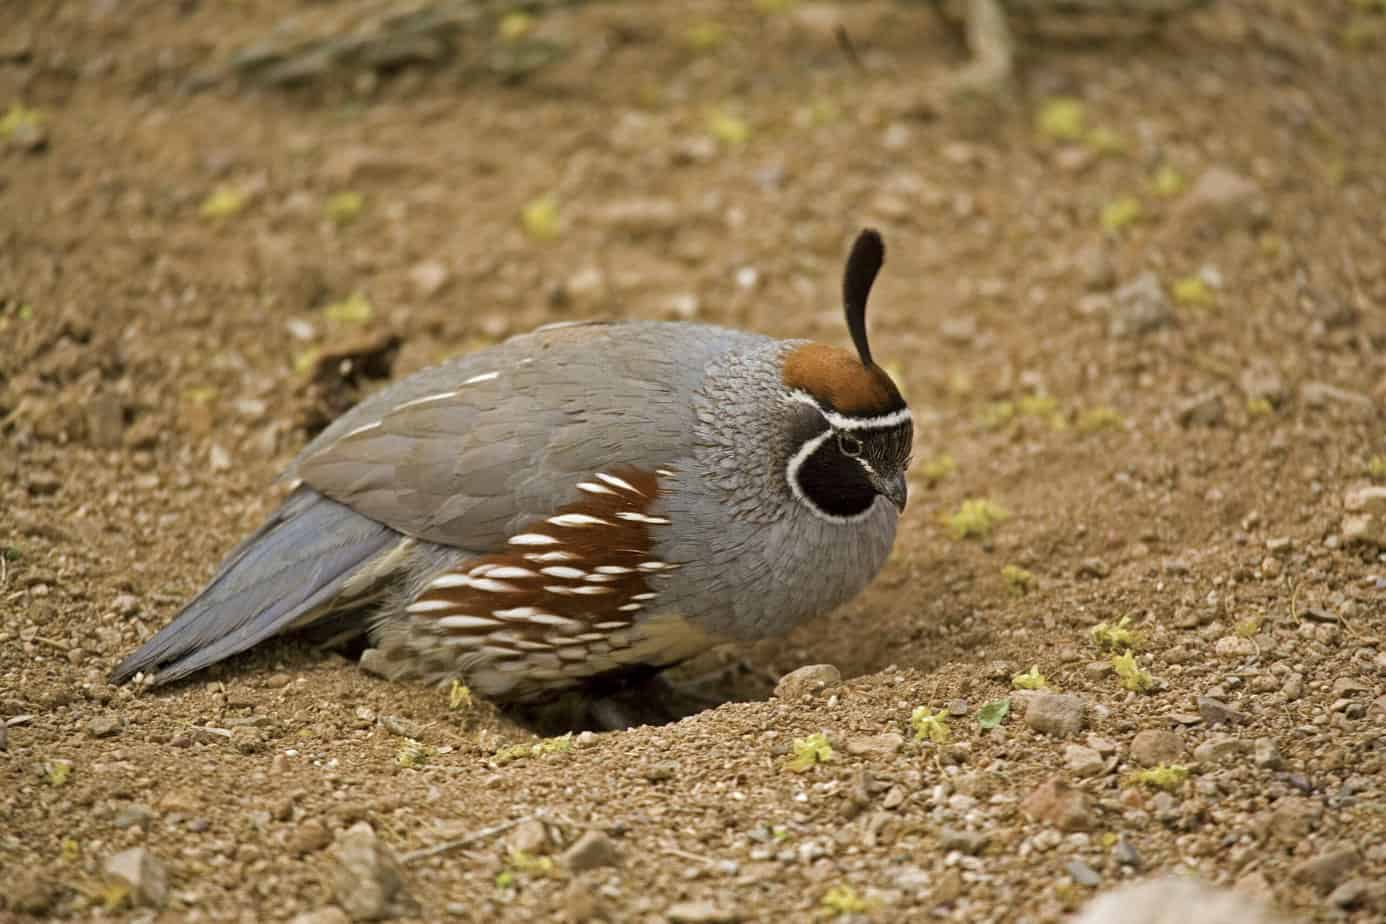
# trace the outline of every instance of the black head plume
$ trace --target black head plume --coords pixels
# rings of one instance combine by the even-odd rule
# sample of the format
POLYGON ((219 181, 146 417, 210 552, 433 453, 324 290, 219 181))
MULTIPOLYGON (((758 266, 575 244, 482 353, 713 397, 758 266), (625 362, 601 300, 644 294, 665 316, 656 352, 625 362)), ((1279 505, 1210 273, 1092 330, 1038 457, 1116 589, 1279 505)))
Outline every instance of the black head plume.
POLYGON ((884 245, 880 235, 875 229, 864 229, 858 234, 847 259, 843 280, 843 297, 846 320, 849 331, 863 365, 869 367, 873 365, 866 328, 865 313, 870 290, 884 261, 884 245))

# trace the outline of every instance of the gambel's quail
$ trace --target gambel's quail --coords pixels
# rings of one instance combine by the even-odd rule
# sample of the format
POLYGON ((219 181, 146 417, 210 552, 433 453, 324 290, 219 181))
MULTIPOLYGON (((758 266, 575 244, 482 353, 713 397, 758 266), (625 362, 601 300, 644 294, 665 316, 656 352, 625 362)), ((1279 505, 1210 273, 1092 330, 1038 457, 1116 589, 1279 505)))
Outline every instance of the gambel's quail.
POLYGON ((438 684, 456 680, 497 701, 537 702, 566 690, 673 665, 717 644, 778 636, 860 593, 886 561, 905 502, 913 419, 897 387, 870 355, 865 320, 867 297, 885 256, 879 234, 867 229, 854 241, 842 279, 846 321, 856 353, 810 341, 786 341, 702 324, 641 321, 555 324, 412 375, 361 403, 316 436, 291 465, 292 493, 262 527, 229 554, 204 589, 171 622, 112 671, 116 684, 142 673, 155 685, 174 681, 282 633, 321 623, 369 635, 387 675, 438 684))

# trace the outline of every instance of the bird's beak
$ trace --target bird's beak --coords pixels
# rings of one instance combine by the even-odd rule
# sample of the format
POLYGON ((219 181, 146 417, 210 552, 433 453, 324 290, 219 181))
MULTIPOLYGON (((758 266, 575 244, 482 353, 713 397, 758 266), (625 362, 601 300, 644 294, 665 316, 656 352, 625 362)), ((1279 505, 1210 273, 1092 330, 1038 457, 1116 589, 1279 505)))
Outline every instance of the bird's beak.
POLYGON ((908 492, 908 487, 905 473, 901 471, 885 478, 876 479, 875 486, 879 494, 885 497, 895 505, 898 511, 903 512, 906 507, 908 492))

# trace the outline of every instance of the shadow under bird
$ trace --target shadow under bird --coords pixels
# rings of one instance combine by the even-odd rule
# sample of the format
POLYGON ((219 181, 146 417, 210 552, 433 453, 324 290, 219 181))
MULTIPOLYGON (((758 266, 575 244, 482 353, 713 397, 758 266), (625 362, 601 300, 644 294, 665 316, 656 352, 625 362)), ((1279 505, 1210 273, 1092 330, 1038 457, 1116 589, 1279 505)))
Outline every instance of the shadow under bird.
POLYGON ((359 404, 319 434, 289 466, 294 489, 275 513, 225 559, 207 585, 171 622, 115 668, 110 680, 120 684, 142 673, 152 685, 175 681, 278 635, 313 625, 370 637, 375 666, 388 676, 432 683, 459 681, 498 702, 540 702, 562 692, 671 666, 718 644, 778 636, 856 596, 887 559, 907 493, 905 475, 912 443, 912 416, 894 382, 872 359, 864 321, 868 295, 885 256, 880 235, 869 229, 857 236, 846 263, 842 289, 846 321, 856 351, 692 323, 637 321, 551 325, 410 376, 359 404))

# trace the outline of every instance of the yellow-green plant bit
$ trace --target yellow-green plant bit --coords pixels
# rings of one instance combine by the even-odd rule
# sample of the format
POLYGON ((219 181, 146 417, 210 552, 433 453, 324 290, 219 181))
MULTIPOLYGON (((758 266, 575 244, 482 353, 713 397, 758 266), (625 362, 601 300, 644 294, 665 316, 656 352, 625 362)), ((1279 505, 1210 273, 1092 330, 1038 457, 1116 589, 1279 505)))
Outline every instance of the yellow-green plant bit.
POLYGON ((914 709, 910 718, 910 722, 915 734, 915 740, 927 740, 939 745, 947 743, 951 736, 951 730, 947 721, 947 710, 932 711, 926 706, 921 705, 914 709))
POLYGON ((1111 664, 1121 684, 1125 689, 1135 692, 1145 692, 1153 686, 1154 681, 1150 674, 1139 668, 1132 653, 1128 651, 1121 655, 1113 656, 1111 664))
POLYGON ((1130 627, 1131 620, 1128 614, 1122 617, 1114 624, 1103 621, 1090 629, 1090 637, 1095 644, 1102 648, 1135 650, 1141 648, 1144 641, 1142 635, 1130 627))
POLYGON ((1037 586, 1037 580, 1034 574, 1025 568, 1012 564, 1006 564, 1001 570, 1001 575, 1011 593, 1017 596, 1023 596, 1037 586))
POLYGON ((990 535, 995 525, 1006 519, 1009 515, 1007 511, 996 503, 985 498, 965 500, 958 511, 946 517, 946 525, 955 538, 961 539, 972 538, 984 538, 990 535))
POLYGON ((830 761, 833 757, 833 750, 824 733, 815 733, 803 738, 794 739, 792 746, 792 755, 783 768, 796 773, 804 773, 818 764, 830 761))
POLYGON ((1188 779, 1189 769, 1185 766, 1176 764, 1172 765, 1161 764, 1154 767, 1133 772, 1127 778, 1128 783, 1171 791, 1177 789, 1188 779))
POLYGON ((1048 680, 1039 670, 1035 664, 1026 672, 1014 675, 1012 679, 1013 686, 1018 689, 1035 690, 1048 688, 1048 680))
POLYGON ((864 913, 872 909, 873 903, 862 897, 848 884, 833 886, 824 894, 820 902, 822 908, 834 915, 847 914, 859 914, 864 913))

